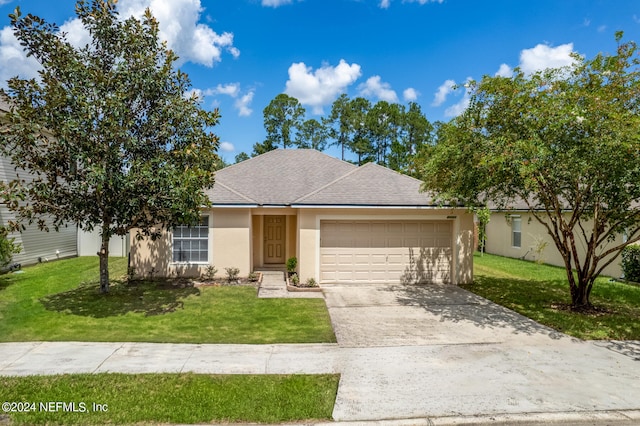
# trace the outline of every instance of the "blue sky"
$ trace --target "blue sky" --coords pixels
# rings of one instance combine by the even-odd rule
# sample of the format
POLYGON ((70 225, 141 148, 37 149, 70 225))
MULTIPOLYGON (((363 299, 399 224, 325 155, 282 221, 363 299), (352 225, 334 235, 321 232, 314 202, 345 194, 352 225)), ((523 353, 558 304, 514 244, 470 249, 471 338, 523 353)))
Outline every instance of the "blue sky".
MULTIPOLYGON (((284 92, 299 99, 305 107, 309 119, 330 111, 331 103, 343 92, 351 97, 363 96, 375 102, 381 99, 403 103, 416 100, 430 121, 448 120, 465 108, 465 89, 451 90, 452 85, 498 73, 507 76, 516 65, 528 71, 570 63, 571 51, 590 57, 600 52, 615 52, 614 32, 622 29, 627 40, 640 40, 640 2, 635 0, 599 1, 555 0, 520 1, 406 0, 119 0, 119 10, 124 14, 139 14, 148 6, 160 21, 162 35, 181 57, 180 68, 191 76, 194 89, 202 96, 204 109, 218 107, 222 115, 221 124, 214 129, 223 142, 220 153, 229 162, 241 151, 251 152, 252 145, 265 137, 262 109, 278 94, 284 92)), ((62 25, 71 40, 81 42, 84 36, 74 19, 74 1, 26 0, 0 0, 0 84, 13 75, 32 76, 38 65, 22 56, 8 26, 8 16, 18 4, 24 13, 32 13, 62 25)))

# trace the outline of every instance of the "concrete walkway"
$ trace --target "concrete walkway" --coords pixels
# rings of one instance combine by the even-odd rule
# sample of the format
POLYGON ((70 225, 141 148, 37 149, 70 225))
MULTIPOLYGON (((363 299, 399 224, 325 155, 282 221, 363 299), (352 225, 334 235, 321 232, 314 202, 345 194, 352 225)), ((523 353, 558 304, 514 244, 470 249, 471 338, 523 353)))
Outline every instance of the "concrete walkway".
MULTIPOLYGON (((17 375, 114 372, 133 373, 164 372, 190 372, 210 374, 244 374, 341 373, 341 379, 333 415, 336 421, 354 425, 365 424, 388 425, 511 424, 525 425, 558 422, 565 424, 640 424, 640 342, 585 342, 565 336, 454 286, 332 286, 325 289, 324 295, 336 332, 338 344, 240 345, 54 342, 0 343, 0 375, 17 375)), ((264 280, 264 293, 275 294, 270 281, 264 280)))
POLYGON ((258 298, 323 298, 322 293, 314 292, 289 292, 287 290, 284 272, 278 271, 257 271, 263 275, 262 281, 258 289, 258 298))

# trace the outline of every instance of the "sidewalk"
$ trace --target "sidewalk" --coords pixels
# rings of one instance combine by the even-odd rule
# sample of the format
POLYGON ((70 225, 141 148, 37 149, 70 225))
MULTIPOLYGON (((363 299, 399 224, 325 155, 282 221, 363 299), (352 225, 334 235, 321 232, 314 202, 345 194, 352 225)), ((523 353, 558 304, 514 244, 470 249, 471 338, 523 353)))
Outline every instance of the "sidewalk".
MULTIPOLYGON (((334 420, 350 425, 435 425, 508 424, 529 425, 553 422, 567 424, 640 424, 640 377, 637 348, 640 342, 624 342, 618 345, 581 341, 556 332, 457 287, 333 286, 320 293, 294 294, 324 296, 337 336, 338 344, 277 344, 261 345, 47 342, 0 343, 0 376, 48 375, 53 374, 119 372, 123 373, 188 372, 207 374, 340 374, 340 382, 333 413, 334 420)), ((265 275, 260 291, 268 298, 284 291, 283 272, 265 275)))

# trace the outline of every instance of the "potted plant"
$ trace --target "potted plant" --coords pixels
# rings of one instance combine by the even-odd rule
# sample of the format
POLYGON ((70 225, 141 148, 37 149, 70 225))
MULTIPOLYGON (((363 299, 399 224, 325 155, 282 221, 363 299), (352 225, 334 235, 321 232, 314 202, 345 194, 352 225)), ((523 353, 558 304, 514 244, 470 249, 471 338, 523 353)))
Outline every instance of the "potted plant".
POLYGON ((290 277, 294 274, 297 266, 297 259, 296 257, 292 257, 286 260, 286 266, 289 278, 290 277))

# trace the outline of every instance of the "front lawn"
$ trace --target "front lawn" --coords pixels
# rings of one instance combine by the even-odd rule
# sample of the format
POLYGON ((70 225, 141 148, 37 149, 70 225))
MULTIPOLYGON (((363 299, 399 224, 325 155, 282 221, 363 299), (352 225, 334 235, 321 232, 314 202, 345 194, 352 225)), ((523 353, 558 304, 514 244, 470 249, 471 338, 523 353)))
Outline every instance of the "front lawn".
POLYGON ((338 387, 339 375, 222 375, 172 374, 78 374, 57 376, 0 377, 0 385, 2 389, 2 402, 15 402, 14 406, 3 406, 0 416, 0 423, 4 424, 2 416, 9 416, 15 424, 82 424, 201 424, 215 422, 256 422, 273 423, 330 419, 338 387))
POLYGON ((639 340, 640 333, 640 287, 611 281, 609 277, 601 277, 596 280, 591 296, 591 302, 596 308, 593 312, 584 314, 572 312, 568 308, 571 302, 565 270, 558 267, 538 264, 522 260, 486 254, 482 256, 476 254, 474 258, 475 283, 462 287, 539 322, 569 335, 584 339, 639 340))
POLYGON ((124 278, 126 271, 126 258, 110 258, 111 292, 105 296, 98 292, 98 257, 82 257, 46 263, 25 268, 23 273, 0 275, 0 341, 118 341, 141 342, 262 344, 273 343, 332 343, 336 341, 324 299, 258 299, 254 287, 229 286, 196 288, 189 286, 180 287, 167 282, 139 282, 129 285, 124 278))

